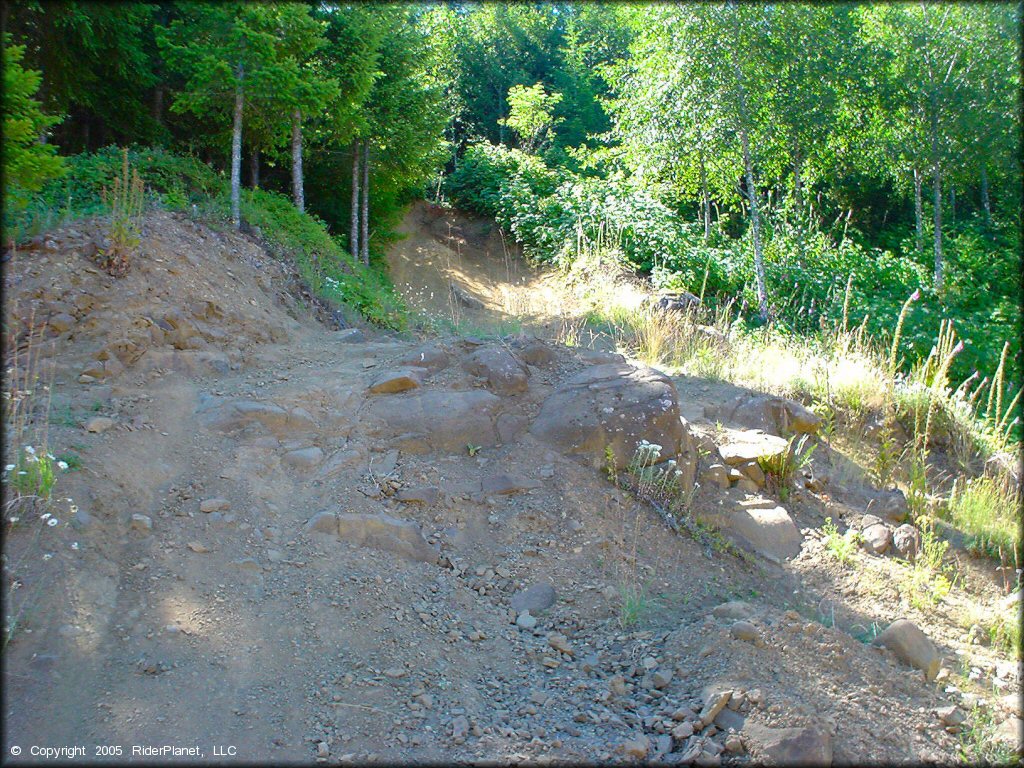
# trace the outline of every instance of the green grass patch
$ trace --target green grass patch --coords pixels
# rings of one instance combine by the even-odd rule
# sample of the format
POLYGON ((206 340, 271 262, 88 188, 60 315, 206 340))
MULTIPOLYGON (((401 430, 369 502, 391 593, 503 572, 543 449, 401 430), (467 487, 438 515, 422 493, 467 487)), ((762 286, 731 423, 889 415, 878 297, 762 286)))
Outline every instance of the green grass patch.
POLYGON ((975 551, 1005 561, 1013 561, 1014 550, 1018 552, 1018 562, 1022 560, 1021 544, 1018 527, 1019 500, 1003 481, 989 476, 983 476, 978 478, 956 481, 944 511, 944 517, 955 527, 967 536, 969 545, 975 551))

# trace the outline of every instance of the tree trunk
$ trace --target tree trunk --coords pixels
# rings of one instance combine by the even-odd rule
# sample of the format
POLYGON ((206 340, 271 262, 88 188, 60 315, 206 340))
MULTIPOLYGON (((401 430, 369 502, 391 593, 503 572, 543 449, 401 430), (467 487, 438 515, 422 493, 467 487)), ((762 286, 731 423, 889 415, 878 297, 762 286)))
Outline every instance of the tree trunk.
POLYGON ((240 216, 241 162, 243 118, 244 96, 242 81, 244 74, 243 68, 240 64, 237 70, 238 83, 236 87, 232 139, 231 174, 231 209, 232 225, 239 230, 241 225, 240 216))
POLYGON ((363 263, 368 266, 369 264, 369 233, 368 228, 369 206, 369 142, 364 139, 363 146, 362 169, 362 183, 361 196, 362 200, 361 209, 361 250, 363 263))
POLYGON ((950 221, 955 227, 956 219, 956 197, 955 186, 951 185, 949 190, 950 206, 950 221))
POLYGON ((708 190, 706 169, 703 151, 699 154, 700 160, 700 178, 702 201, 702 213, 704 228, 704 240, 708 241, 710 236, 711 218, 711 209, 710 198, 708 190))
POLYGON ((923 253, 923 213, 922 190, 922 175, 919 170, 915 167, 913 174, 915 201, 915 223, 916 225, 915 238, 916 251, 919 255, 923 253))
POLYGON ((260 150, 254 148, 250 156, 250 184, 252 189, 259 189, 260 173, 260 150))
POLYGON ((936 292, 941 293, 943 289, 943 263, 941 226, 942 222, 941 177, 939 164, 937 159, 933 164, 934 237, 934 284, 936 292))
POLYGON ((358 259, 360 255, 359 246, 359 190, 360 168, 360 145, 358 140, 354 140, 352 146, 352 176, 350 242, 350 252, 354 259, 358 259))
POLYGON ((793 163, 794 183, 794 194, 795 208, 797 212, 801 211, 803 206, 802 185, 802 158, 795 151, 793 163))
POLYGON ((163 106, 165 90, 163 84, 158 84, 154 89, 152 104, 152 118, 161 126, 165 125, 163 116, 164 112, 163 106))
POLYGON ((744 160, 747 191, 750 206, 754 251, 754 261, 756 282, 760 317, 765 322, 768 318, 768 309, 765 273, 761 241, 761 222, 749 143, 749 138, 745 125, 740 129, 744 160))
POLYGON ((302 154, 302 118, 300 109, 295 109, 292 116, 292 170, 294 203, 300 212, 304 212, 304 196, 302 154))
POLYGON ((982 163, 981 170, 981 199, 983 211, 984 211, 986 224, 991 225, 992 222, 987 173, 986 167, 982 163))
POLYGON ((743 85, 742 74, 738 60, 734 59, 733 64, 739 101, 740 113, 739 127, 745 172, 747 197, 749 201, 754 251, 754 263, 759 312, 762 321, 768 322, 768 305, 764 264, 761 240, 761 222, 748 133, 748 113, 745 89, 743 85))

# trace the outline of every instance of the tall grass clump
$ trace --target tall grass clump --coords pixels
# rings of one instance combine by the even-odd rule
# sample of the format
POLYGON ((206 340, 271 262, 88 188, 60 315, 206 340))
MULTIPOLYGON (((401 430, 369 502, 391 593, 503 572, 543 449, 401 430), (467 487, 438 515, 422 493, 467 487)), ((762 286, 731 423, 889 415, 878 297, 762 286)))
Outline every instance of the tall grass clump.
POLYGON ((1015 511, 1019 510, 1020 496, 1006 484, 993 476, 982 476, 971 479, 958 478, 954 483, 949 499, 944 508, 944 517, 959 530, 967 535, 969 544, 973 550, 1018 567, 1024 560, 1015 511))
POLYGON ((112 276, 121 277, 127 274, 131 267, 131 258, 141 241, 140 230, 140 222, 144 207, 144 186, 137 168, 132 168, 129 162, 128 150, 124 148, 121 173, 114 177, 112 187, 102 189, 101 197, 104 204, 110 211, 110 221, 108 231, 109 246, 100 254, 101 266, 112 276))

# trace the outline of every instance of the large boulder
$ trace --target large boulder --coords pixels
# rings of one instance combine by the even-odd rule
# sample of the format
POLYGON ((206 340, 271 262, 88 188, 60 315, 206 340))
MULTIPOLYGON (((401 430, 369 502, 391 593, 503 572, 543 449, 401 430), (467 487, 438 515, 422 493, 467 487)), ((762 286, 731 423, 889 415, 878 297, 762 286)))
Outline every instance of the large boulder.
POLYGON ((897 523, 903 522, 909 514, 909 505, 903 490, 894 488, 879 491, 874 493, 868 502, 866 510, 886 521, 897 523))
POLYGON ((927 682, 934 680, 939 670, 941 658, 934 644, 915 624, 905 619, 898 619, 891 624, 874 640, 875 644, 892 650, 901 661, 924 672, 927 682))
POLYGON ((804 433, 813 434, 817 432, 821 423, 821 418, 798 402, 775 395, 743 393, 724 405, 721 409, 720 414, 723 420, 730 421, 749 429, 760 429, 774 434, 804 433))
POLYGON ((411 453, 426 453, 433 449, 452 453, 465 452, 467 445, 490 447, 500 442, 496 424, 500 399, 491 393, 482 390, 458 391, 418 389, 388 398, 378 398, 368 403, 366 413, 369 420, 377 423, 376 435, 394 441, 404 450, 411 453))
POLYGON ((766 765, 782 765, 830 766, 833 758, 832 740, 830 735, 822 729, 811 727, 783 728, 772 728, 748 721, 743 730, 743 738, 749 750, 758 763, 766 765))
POLYGON ((241 399, 236 399, 219 402, 212 400, 200 406, 201 420, 207 428, 225 432, 230 432, 244 428, 252 423, 259 423, 278 438, 292 437, 315 432, 317 426, 311 414, 299 407, 287 409, 277 404, 241 399))
POLYGON ((337 534, 339 538, 359 546, 368 547, 390 552, 404 558, 433 564, 439 560, 439 551, 424 539, 419 525, 415 521, 399 519, 384 515, 347 513, 337 516, 337 534))
POLYGON ((449 357, 447 351, 437 343, 427 343, 411 351, 398 359, 397 363, 402 366, 412 366, 426 369, 431 373, 435 373, 447 367, 449 363, 449 357))
POLYGON ((512 351, 500 346, 485 346, 468 355, 463 362, 464 369, 471 374, 485 379, 490 389, 504 395, 520 393, 528 388, 527 370, 525 364, 512 351))
POLYGON ((730 466, 741 467, 787 454, 789 448, 788 441, 780 437, 757 430, 737 430, 725 429, 723 433, 723 439, 718 448, 720 454, 725 464, 730 466))
POLYGON ((756 553, 773 562, 780 563, 799 554, 803 538, 788 511, 784 508, 764 499, 754 498, 723 507, 721 512, 701 514, 701 519, 723 533, 730 540, 742 549, 756 553))
POLYGON ((568 453, 587 456, 595 467, 602 467, 610 457, 618 469, 625 468, 635 455, 638 444, 644 441, 661 446, 659 461, 678 457, 683 447, 685 428, 680 416, 677 391, 669 377, 652 368, 621 363, 610 363, 586 368, 563 383, 545 401, 530 430, 534 436, 568 453))

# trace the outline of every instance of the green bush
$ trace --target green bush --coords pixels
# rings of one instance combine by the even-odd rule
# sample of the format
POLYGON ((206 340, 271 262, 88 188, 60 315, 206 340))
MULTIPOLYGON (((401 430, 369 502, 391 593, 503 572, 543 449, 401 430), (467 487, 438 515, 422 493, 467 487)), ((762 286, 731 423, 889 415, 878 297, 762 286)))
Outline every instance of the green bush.
POLYGON ((322 221, 310 214, 300 213, 289 198, 278 193, 259 190, 247 190, 242 193, 241 210, 243 219, 250 225, 259 228, 271 249, 276 255, 294 259, 300 274, 314 294, 337 306, 348 305, 377 325, 398 330, 404 329, 408 323, 406 308, 386 277, 378 271, 352 259, 322 221))
MULTIPOLYGON (((106 213, 108 208, 102 200, 103 190, 111 188, 123 167, 123 149, 112 145, 93 153, 83 153, 66 158, 66 172, 61 178, 50 181, 20 209, 6 208, 4 226, 17 242, 74 219, 106 213)), ((148 200, 170 210, 186 210, 194 203, 202 203, 227 191, 227 181, 207 165, 194 157, 177 155, 160 148, 130 147, 128 151, 128 162, 139 174, 145 186, 148 200)))

